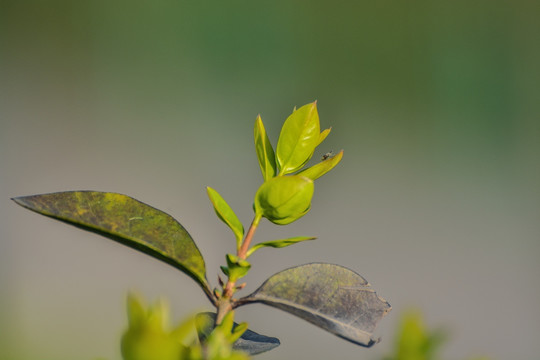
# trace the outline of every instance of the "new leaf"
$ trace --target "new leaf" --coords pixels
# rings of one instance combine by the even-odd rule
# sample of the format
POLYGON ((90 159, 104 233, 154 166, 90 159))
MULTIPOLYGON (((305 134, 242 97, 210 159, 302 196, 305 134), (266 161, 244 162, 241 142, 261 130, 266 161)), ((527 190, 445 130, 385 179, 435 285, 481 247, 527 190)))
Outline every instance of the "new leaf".
POLYGON ((277 145, 276 154, 280 175, 289 174, 298 170, 310 159, 321 138, 319 118, 316 106, 316 102, 302 106, 291 114, 286 120, 281 130, 277 145))
POLYGON ((247 257, 251 256, 255 251, 259 249, 264 247, 281 248, 289 246, 304 241, 317 239, 314 237, 298 236, 298 237, 289 238, 285 239, 275 240, 264 242, 259 243, 253 246, 247 253, 247 257))
POLYGON ((298 173, 297 175, 304 176, 312 180, 316 180, 317 179, 331 170, 340 162, 343 156, 343 149, 337 154, 329 158, 298 173))
POLYGON ((279 225, 286 225, 296 220, 304 215, 309 211, 314 190, 314 186, 313 181, 308 178, 301 176, 293 175, 291 176, 281 176, 273 178, 262 184, 255 195, 254 204, 255 213, 266 218, 272 222, 279 225))
POLYGON ((256 151, 257 156, 258 160, 264 180, 266 181, 270 179, 276 175, 276 165, 275 154, 263 124, 262 120, 260 116, 258 116, 255 123, 254 132, 254 139, 256 151))
POLYGON ((217 215, 225 224, 229 226, 235 235, 237 244, 237 248, 239 248, 244 235, 244 229, 242 224, 232 209, 218 192, 210 187, 207 187, 207 192, 210 199, 213 205, 215 211, 217 215))

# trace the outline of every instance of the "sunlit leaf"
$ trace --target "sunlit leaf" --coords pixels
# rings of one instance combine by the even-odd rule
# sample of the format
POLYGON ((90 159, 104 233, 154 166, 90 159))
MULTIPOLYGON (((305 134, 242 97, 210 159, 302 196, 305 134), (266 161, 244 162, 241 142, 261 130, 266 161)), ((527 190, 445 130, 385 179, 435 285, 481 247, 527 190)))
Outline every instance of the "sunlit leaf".
POLYGON ((123 194, 89 191, 72 191, 20 197, 12 199, 18 204, 33 211, 65 222, 86 230, 94 232, 140 251, 165 262, 182 271, 197 281, 211 301, 213 297, 205 275, 205 265, 202 255, 189 234, 182 225, 169 215, 137 200, 123 194))
POLYGON ((260 215, 277 224, 284 225, 293 222, 305 214, 309 210, 314 190, 313 181, 305 177, 296 175, 292 176, 284 176, 276 177, 262 184, 255 195, 254 206, 256 214, 260 215))
POLYGON ((329 129, 326 129, 320 133, 319 140, 317 146, 321 144, 324 141, 331 131, 331 128, 327 128, 329 129))
MULTIPOLYGON (((280 341, 276 338, 262 335, 248 329, 241 336, 233 345, 233 349, 243 351, 251 355, 256 355, 271 350, 280 345, 280 341)), ((200 340, 203 342, 209 335, 213 329, 216 316, 216 313, 206 312, 197 315, 198 320, 197 325, 200 340)), ((236 329, 239 325, 235 322, 233 328, 236 329)))
POLYGON ((297 174, 298 175, 304 176, 313 180, 317 179, 331 170, 340 162, 343 156, 343 149, 339 153, 334 156, 330 157, 325 160, 302 171, 297 174))
POLYGON ((230 281, 235 281, 243 277, 247 274, 251 267, 251 265, 248 261, 244 260, 233 254, 227 254, 226 256, 227 266, 227 270, 223 272, 229 277, 230 281))
POLYGON ((281 175, 288 174, 298 170, 311 158, 314 150, 319 143, 320 135, 320 127, 319 118, 316 106, 316 102, 302 106, 291 114, 286 120, 281 130, 276 150, 276 154, 279 170, 281 175))
POLYGON ((265 129, 262 120, 260 116, 258 116, 255 123, 254 132, 254 139, 257 157, 261 170, 263 177, 265 181, 270 179, 276 175, 276 165, 275 154, 265 129))
POLYGON ((308 321, 336 335, 359 345, 368 347, 378 342, 371 337, 378 321, 391 309, 389 304, 377 295, 366 280, 354 272, 341 266, 321 263, 314 263, 288 269, 271 276, 260 288, 250 295, 240 300, 240 304, 259 302, 284 310, 308 321))
POLYGON ((217 215, 225 224, 229 226, 235 235, 237 244, 237 248, 239 248, 244 235, 244 229, 242 224, 232 209, 218 192, 211 187, 207 187, 207 192, 210 199, 213 205, 215 211, 217 215))
POLYGON ((255 245, 247 252, 247 257, 251 256, 255 251, 259 249, 264 247, 281 248, 289 246, 304 241, 317 239, 314 237, 298 236, 300 237, 295 237, 284 239, 262 242, 255 245))

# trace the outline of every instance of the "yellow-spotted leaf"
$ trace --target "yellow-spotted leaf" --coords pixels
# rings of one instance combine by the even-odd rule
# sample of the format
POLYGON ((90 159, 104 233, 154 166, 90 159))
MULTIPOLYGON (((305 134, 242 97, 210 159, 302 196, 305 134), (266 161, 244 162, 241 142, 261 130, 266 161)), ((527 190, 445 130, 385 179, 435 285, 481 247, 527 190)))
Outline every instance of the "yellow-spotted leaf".
POLYGON ((211 301, 214 299, 207 280, 204 260, 199 250, 191 237, 181 224, 169 215, 137 200, 125 195, 114 193, 90 191, 72 191, 20 197, 13 199, 17 204, 43 215, 74 225, 78 227, 101 235, 140 251, 169 264, 185 273, 197 281, 211 301))
POLYGON ((317 179, 331 170, 340 162, 343 156, 343 149, 339 153, 334 156, 329 157, 325 160, 302 171, 297 174, 298 175, 304 176, 313 180, 317 179))
POLYGON ((304 166, 304 165, 311 157, 320 140, 320 126, 316 103, 314 102, 303 106, 291 114, 286 120, 281 130, 276 150, 276 156, 280 175, 289 174, 298 170, 304 166))
POLYGON ((238 306, 250 303, 258 302, 281 309, 310 322, 315 325, 340 337, 357 344, 368 347, 379 341, 372 338, 372 334, 381 318, 389 312, 391 307, 385 300, 379 297, 364 278, 356 273, 342 266, 322 263, 312 263, 291 268, 278 273, 270 277, 252 294, 239 300, 238 306))
POLYGON ((276 165, 275 154, 263 124, 262 120, 260 116, 258 116, 255 122, 254 133, 254 139, 256 151, 257 156, 258 160, 264 180, 266 181, 270 179, 276 175, 276 165))
POLYGON ((255 213, 266 218, 276 224, 283 225, 291 223, 304 215, 309 211, 312 197, 314 192, 314 185, 312 180, 302 176, 295 175, 291 176, 282 176, 273 178, 263 183, 256 193, 254 203, 255 213))
POLYGON ((217 215, 224 223, 230 227, 234 234, 236 238, 237 248, 239 248, 243 238, 244 234, 244 229, 242 224, 232 209, 218 192, 211 187, 207 187, 207 192, 210 199, 213 205, 215 211, 217 215))

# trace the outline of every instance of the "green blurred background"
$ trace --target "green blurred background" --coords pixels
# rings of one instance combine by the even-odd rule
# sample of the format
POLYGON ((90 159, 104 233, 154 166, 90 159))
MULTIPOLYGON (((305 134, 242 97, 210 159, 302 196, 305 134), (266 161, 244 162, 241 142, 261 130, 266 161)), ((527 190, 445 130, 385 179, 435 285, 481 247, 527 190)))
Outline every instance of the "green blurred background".
POLYGON ((126 323, 124 302, 127 289, 137 289, 149 299, 164 296, 170 301, 175 321, 210 306, 193 281, 174 269, 120 245, 26 211, 9 201, 9 197, 65 190, 88 189, 126 193, 173 215, 191 232, 206 259, 211 283, 235 240, 215 216, 205 193, 205 185, 217 188, 247 225, 251 218, 252 197, 261 181, 253 146, 252 126, 260 112, 274 145, 283 121, 293 108, 317 99, 322 126, 334 128, 317 157, 330 150, 346 149, 340 166, 317 182, 312 212, 291 226, 277 227, 265 222, 257 236, 259 240, 298 235, 317 235, 319 240, 283 250, 269 250, 254 257, 247 290, 254 290, 268 275, 296 264, 321 261, 343 264, 365 276, 394 309, 376 330, 384 342, 366 351, 278 310, 256 305, 239 310, 237 319, 250 322, 253 330, 282 339, 282 346, 259 359, 306 359, 374 359, 389 351, 400 313, 411 305, 421 308, 428 323, 445 325, 452 335, 444 355, 455 359, 485 353, 496 359, 531 360, 540 354, 540 260, 540 71, 540 13, 537 1, 300 1, 276 2, 208 1, 0 1, 0 335, 0 359, 119 359, 119 336, 126 323))

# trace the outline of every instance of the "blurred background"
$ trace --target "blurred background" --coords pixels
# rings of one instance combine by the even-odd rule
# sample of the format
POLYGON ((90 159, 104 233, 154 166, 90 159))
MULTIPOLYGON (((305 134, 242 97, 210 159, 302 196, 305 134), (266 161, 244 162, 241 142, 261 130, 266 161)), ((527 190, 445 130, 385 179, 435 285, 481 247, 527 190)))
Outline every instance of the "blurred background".
POLYGON ((411 307, 419 308, 429 326, 443 326, 451 336, 443 354, 448 360, 488 354, 493 359, 531 360, 540 354, 540 258, 540 71, 540 7, 536 1, 280 1, 259 3, 243 1, 30 1, 0 0, 0 359, 120 359, 119 338, 126 324, 125 295, 132 288, 152 301, 161 296, 169 300, 174 322, 211 307, 193 280, 169 266, 113 242, 30 212, 9 201, 10 197, 58 191, 87 189, 125 193, 175 216, 193 236, 205 258, 212 285, 225 254, 234 250, 233 234, 216 218, 205 191, 207 185, 218 189, 248 227, 253 196, 262 181, 253 146, 253 123, 260 113, 275 147, 281 124, 294 108, 317 99, 322 128, 334 128, 316 156, 345 149, 343 163, 318 181, 311 213, 286 228, 264 222, 255 239, 261 241, 287 236, 316 235, 318 240, 281 250, 268 249, 254 255, 245 295, 256 288, 270 275, 290 266, 316 261, 339 263, 363 275, 394 308, 375 331, 383 341, 369 350, 355 346, 286 313, 257 304, 240 309, 236 319, 249 322, 253 330, 282 339, 280 348, 259 356, 260 360, 305 358, 376 359, 389 352, 401 313, 411 307))

